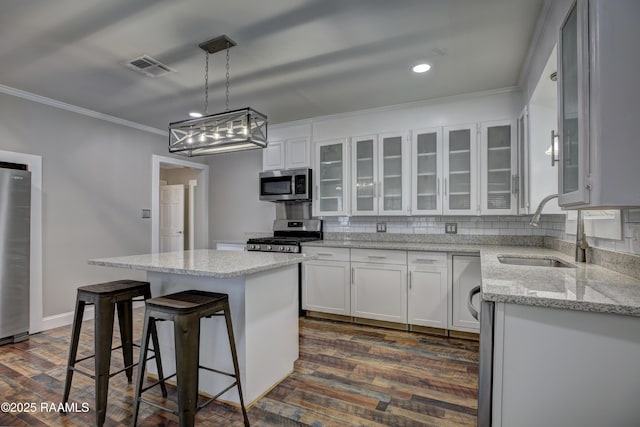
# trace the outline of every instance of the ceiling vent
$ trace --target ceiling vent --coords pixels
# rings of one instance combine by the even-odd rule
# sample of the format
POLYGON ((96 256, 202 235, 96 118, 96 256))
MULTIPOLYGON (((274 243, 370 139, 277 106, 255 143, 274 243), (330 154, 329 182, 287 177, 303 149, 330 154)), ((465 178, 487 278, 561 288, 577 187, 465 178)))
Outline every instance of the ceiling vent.
POLYGON ((165 65, 147 55, 144 55, 126 62, 125 66, 148 77, 157 77, 176 71, 165 65))

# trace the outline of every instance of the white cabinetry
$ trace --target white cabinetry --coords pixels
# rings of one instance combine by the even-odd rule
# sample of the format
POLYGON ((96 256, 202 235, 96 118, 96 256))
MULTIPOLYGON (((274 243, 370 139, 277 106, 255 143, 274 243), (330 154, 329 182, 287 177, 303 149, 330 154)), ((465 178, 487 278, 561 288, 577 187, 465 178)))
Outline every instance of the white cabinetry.
POLYGON ((481 196, 482 204, 481 213, 485 215, 498 214, 508 215, 517 213, 518 205, 518 200, 517 196, 519 191, 517 166, 517 140, 515 131, 516 127, 514 121, 504 121, 486 122, 481 124, 481 196))
POLYGON ((443 164, 444 180, 444 199, 443 214, 448 215, 475 215, 479 213, 478 192, 478 177, 477 128, 476 123, 444 128, 444 160, 443 164))
MULTIPOLYGON (((451 292, 452 306, 452 316, 450 324, 450 329, 472 332, 478 332, 479 328, 479 322, 472 317, 467 307, 467 303, 469 294, 472 289, 481 284, 481 278, 480 259, 478 256, 456 255, 452 255, 452 288, 451 292)), ((473 303, 474 307, 480 307, 479 300, 479 294, 474 299, 473 303)))
POLYGON ((263 151, 263 170, 291 169, 306 168, 310 167, 310 146, 308 137, 300 137, 281 140, 270 141, 267 146, 263 151))
POLYGON ((570 427, 637 426, 639 413, 637 396, 640 379, 638 364, 640 357, 640 321, 637 317, 614 314, 584 312, 571 310, 496 303, 494 342, 492 427, 505 427, 513 426, 524 427, 555 426, 570 427))
POLYGON ((407 178, 409 148, 407 135, 401 133, 390 133, 386 134, 373 135, 351 138, 352 156, 352 198, 351 215, 399 215, 407 213, 409 184, 407 178))
POLYGON ((411 215, 437 215, 442 214, 442 195, 441 191, 442 169, 442 128, 431 128, 429 129, 421 129, 412 131, 411 150, 411 215))
POLYGON ((564 207, 615 207, 640 206, 640 193, 636 187, 640 177, 638 162, 640 151, 637 135, 640 112, 637 105, 640 98, 640 86, 637 82, 637 71, 640 66, 640 49, 636 46, 640 36, 640 3, 636 0, 618 0, 614 2, 602 0, 578 0, 571 8, 560 29, 558 47, 558 124, 560 133, 559 204, 564 207))
POLYGON ((335 216, 346 215, 348 212, 347 202, 349 193, 348 188, 348 152, 346 139, 336 139, 327 141, 315 142, 315 152, 313 173, 314 177, 315 192, 313 208, 315 216, 331 215, 335 216))
POLYGON ((447 257, 445 253, 416 252, 410 251, 408 255, 409 280, 408 301, 408 324, 437 328, 447 329, 447 300, 448 290, 447 267, 447 257))
POLYGON ((350 316, 350 279, 349 249, 341 248, 333 248, 303 247, 303 254, 317 255, 318 259, 304 262, 302 266, 302 308, 308 310, 350 316))
POLYGON ((407 251, 398 251, 351 249, 352 284, 351 297, 351 316, 398 323, 407 323, 407 251))

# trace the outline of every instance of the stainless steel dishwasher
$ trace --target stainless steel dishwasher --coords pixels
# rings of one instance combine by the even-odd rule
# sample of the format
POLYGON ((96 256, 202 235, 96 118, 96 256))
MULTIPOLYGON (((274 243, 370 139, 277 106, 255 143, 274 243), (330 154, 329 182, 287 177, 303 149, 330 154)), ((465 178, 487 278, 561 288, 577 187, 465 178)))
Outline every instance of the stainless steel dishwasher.
POLYGON ((485 301, 480 297, 480 310, 476 309, 473 304, 474 295, 481 294, 481 286, 476 286, 469 292, 467 305, 470 312, 473 317, 480 322, 479 374, 478 385, 478 400, 477 427, 490 427, 492 422, 492 399, 493 377, 493 352, 494 330, 494 321, 495 303, 490 301, 485 301))

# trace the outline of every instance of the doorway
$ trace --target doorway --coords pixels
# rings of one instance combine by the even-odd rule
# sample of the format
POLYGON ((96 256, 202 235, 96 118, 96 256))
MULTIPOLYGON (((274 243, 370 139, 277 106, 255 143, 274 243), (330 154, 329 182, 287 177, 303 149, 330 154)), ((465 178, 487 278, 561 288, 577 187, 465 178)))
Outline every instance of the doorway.
POLYGON ((154 155, 152 159, 152 207, 151 211, 152 227, 152 253, 188 250, 208 248, 208 165, 189 161, 154 155))

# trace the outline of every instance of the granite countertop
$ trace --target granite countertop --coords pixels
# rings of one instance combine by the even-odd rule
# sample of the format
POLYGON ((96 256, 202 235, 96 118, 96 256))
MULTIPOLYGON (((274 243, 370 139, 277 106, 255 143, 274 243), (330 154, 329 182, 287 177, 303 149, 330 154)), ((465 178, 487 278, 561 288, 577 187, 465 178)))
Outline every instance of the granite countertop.
POLYGON ((624 275, 594 264, 575 263, 572 258, 556 250, 534 247, 469 244, 455 244, 403 242, 381 242, 371 241, 326 240, 304 243, 303 246, 324 247, 407 250, 465 253, 479 254, 481 258, 482 290, 482 298, 487 301, 585 311, 610 313, 635 316, 640 316, 640 279, 624 275), (567 262, 576 268, 547 267, 501 264, 498 259, 499 255, 522 257, 549 257, 567 262))
POLYGON ((221 278, 230 278, 248 275, 285 266, 291 265, 315 258, 315 256, 296 254, 288 254, 263 252, 220 251, 204 249, 181 252, 170 252, 97 259, 92 259, 87 262, 93 265, 141 270, 168 273, 221 278))

